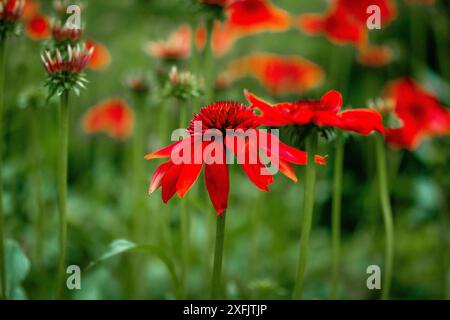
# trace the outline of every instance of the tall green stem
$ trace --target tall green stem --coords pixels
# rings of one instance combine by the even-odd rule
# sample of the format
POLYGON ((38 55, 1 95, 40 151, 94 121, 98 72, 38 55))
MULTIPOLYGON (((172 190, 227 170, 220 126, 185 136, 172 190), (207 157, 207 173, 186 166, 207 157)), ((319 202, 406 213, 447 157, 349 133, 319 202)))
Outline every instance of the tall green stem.
POLYGON ((59 250, 58 271, 56 297, 58 299, 62 299, 65 282, 65 273, 67 238, 67 186, 68 156, 69 112, 68 99, 69 101, 69 93, 66 89, 61 96, 59 116, 60 136, 60 145, 58 167, 58 192, 59 214, 59 250))
POLYGON ((205 95, 206 103, 211 103, 213 98, 214 86, 214 70, 212 48, 212 36, 214 24, 214 19, 209 19, 206 23, 206 40, 204 52, 204 68, 205 90, 205 95))
POLYGON ((5 299, 7 298, 6 268, 5 253, 5 236, 4 223, 3 200, 3 182, 2 169, 3 165, 2 161, 3 153, 3 127, 4 99, 5 71, 5 53, 6 47, 5 42, 6 40, 4 35, 0 35, 0 273, 1 291, 0 298, 5 299))
POLYGON ((226 212, 222 212, 224 213, 220 216, 216 216, 216 235, 215 244, 214 259, 212 280, 211 295, 212 299, 220 299, 222 291, 221 282, 222 264, 223 256, 224 240, 225 228, 226 212))
POLYGON ((334 171, 333 191, 332 206, 332 291, 331 295, 332 299, 337 299, 338 293, 338 279, 339 275, 340 253, 340 239, 341 217, 342 184, 343 168, 344 146, 344 140, 340 135, 336 142, 335 148, 334 171))
POLYGON ((386 160, 384 139, 382 135, 377 134, 376 139, 376 146, 375 150, 376 154, 376 163, 378 180, 379 194, 381 204, 385 233, 385 264, 384 268, 385 270, 383 279, 381 299, 388 299, 389 297, 392 275, 393 267, 394 245, 394 227, 391 206, 389 196, 388 182, 387 177, 386 160))
POLYGON ((300 246, 300 253, 298 263, 296 281, 293 295, 293 299, 301 299, 303 290, 304 279, 307 263, 308 248, 311 229, 312 225, 314 206, 314 197, 316 174, 316 166, 314 156, 316 153, 318 136, 316 132, 313 131, 306 140, 306 150, 308 154, 308 162, 306 168, 306 174, 305 178, 303 215, 302 220, 300 246))

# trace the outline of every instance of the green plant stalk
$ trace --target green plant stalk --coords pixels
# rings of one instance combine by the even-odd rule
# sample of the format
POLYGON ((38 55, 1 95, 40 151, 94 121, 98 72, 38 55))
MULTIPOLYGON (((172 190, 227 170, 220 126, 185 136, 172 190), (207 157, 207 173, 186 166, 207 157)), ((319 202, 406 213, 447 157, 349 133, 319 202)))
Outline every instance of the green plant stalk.
POLYGON ((302 222, 300 244, 300 250, 295 286, 293 295, 293 299, 301 299, 303 290, 304 279, 307 263, 308 248, 311 229, 312 225, 314 206, 314 198, 316 174, 316 166, 314 156, 316 154, 318 139, 317 133, 314 131, 306 138, 306 151, 308 154, 308 162, 306 168, 304 195, 304 201, 302 222))
POLYGON ((214 67, 213 63, 212 42, 212 36, 214 23, 214 19, 209 19, 206 23, 206 40, 204 52, 204 68, 205 90, 205 96, 206 104, 211 103, 213 99, 214 91, 214 67))
POLYGON ((221 298, 222 289, 221 284, 222 262, 223 258, 224 238, 225 230, 226 212, 224 211, 221 215, 216 217, 216 234, 214 255, 213 272, 212 276, 211 299, 217 299, 221 298))
POLYGON ((56 299, 62 299, 65 283, 66 256, 67 242, 67 188, 68 166, 69 115, 69 91, 65 90, 62 94, 60 98, 59 124, 60 128, 60 145, 58 167, 58 192, 59 214, 59 248, 58 269, 57 280, 56 299))
MULTIPOLYGON (((181 246, 181 261, 182 259, 181 268, 182 272, 181 277, 181 293, 184 297, 186 293, 187 274, 189 262, 189 224, 190 224, 188 212, 185 201, 185 199, 181 199, 180 204, 180 224, 181 246)), ((187 125, 187 120, 188 108, 190 108, 187 103, 184 106, 181 102, 183 101, 178 100, 177 103, 180 116, 179 119, 179 128, 185 128, 187 125)))
POLYGON ((35 259, 37 264, 40 265, 42 256, 44 232, 44 219, 42 207, 41 190, 41 182, 39 168, 40 170, 40 163, 41 155, 40 157, 39 137, 38 122, 39 116, 38 111, 36 106, 30 106, 30 122, 31 128, 30 133, 31 153, 33 178, 33 185, 35 209, 36 226, 35 233, 36 238, 35 249, 35 259))
POLYGON ((5 234, 4 223, 3 200, 3 177, 2 173, 3 165, 3 126, 4 100, 5 72, 5 56, 6 46, 5 42, 6 40, 4 35, 0 35, 0 275, 1 289, 0 298, 7 299, 7 284, 5 253, 5 234))
POLYGON ((340 233, 341 225, 341 213, 342 191, 343 164, 344 152, 344 140, 342 137, 338 137, 336 141, 335 148, 334 171, 333 191, 332 206, 332 290, 331 295, 332 299, 337 299, 338 295, 338 283, 340 259, 340 249, 341 237, 340 233))
POLYGON ((384 269, 385 269, 382 286, 382 290, 381 299, 388 299, 389 297, 393 268, 394 246, 394 226, 390 201, 389 196, 388 179, 387 175, 384 136, 377 134, 375 143, 376 143, 375 152, 379 193, 385 231, 385 262, 384 269))

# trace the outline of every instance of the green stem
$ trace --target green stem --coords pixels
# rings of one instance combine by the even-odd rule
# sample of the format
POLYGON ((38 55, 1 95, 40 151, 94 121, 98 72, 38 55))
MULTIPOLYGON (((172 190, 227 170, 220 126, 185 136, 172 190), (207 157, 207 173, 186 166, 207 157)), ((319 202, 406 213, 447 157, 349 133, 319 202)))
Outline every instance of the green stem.
POLYGON ((0 34, 0 277, 1 287, 0 298, 5 299, 7 298, 6 268, 5 253, 5 236, 4 223, 3 200, 3 178, 2 173, 3 165, 2 161, 3 153, 3 126, 4 100, 5 72, 5 54, 6 46, 5 42, 6 40, 4 36, 0 34))
POLYGON ((212 36, 214 24, 214 19, 209 19, 206 23, 206 40, 204 52, 204 68, 205 90, 205 95, 206 103, 211 103, 213 99, 214 85, 214 67, 213 63, 212 42, 212 36))
POLYGON ((42 255, 44 231, 44 221, 41 197, 41 185, 40 172, 39 172, 41 160, 39 142, 39 135, 38 124, 39 114, 36 106, 30 106, 30 115, 31 117, 30 122, 31 128, 30 133, 31 153, 33 178, 33 185, 35 208, 36 227, 35 232, 36 239, 35 248, 35 261, 39 266, 42 260, 42 255))
MULTIPOLYGON (((184 296, 186 293, 187 272, 189 263, 189 223, 190 225, 189 219, 188 212, 185 201, 182 199, 180 202, 180 225, 181 245, 182 275, 181 290, 181 294, 184 296)), ((177 103, 180 116, 179 119, 179 128, 183 128, 187 126, 187 117, 189 105, 187 102, 184 106, 178 99, 177 103)))
POLYGON ((60 149, 59 154, 58 177, 59 228, 59 250, 58 271, 57 282, 56 299, 63 299, 63 294, 65 282, 66 257, 67 241, 67 182, 68 160, 69 109, 68 101, 69 99, 69 93, 66 89, 61 96, 59 120, 60 130, 60 149))
POLYGON ((212 299, 220 299, 222 291, 221 288, 221 282, 222 264, 224 243, 225 225, 226 216, 226 212, 223 212, 223 214, 216 217, 216 235, 215 244, 214 259, 212 279, 211 295, 212 299))
POLYGON ((302 223, 300 245, 300 253, 298 263, 297 273, 294 291, 293 295, 293 299, 301 299, 303 290, 304 279, 307 263, 308 247, 313 218, 314 204, 314 198, 316 174, 316 165, 314 160, 314 156, 316 153, 318 138, 317 133, 313 131, 306 140, 306 150, 308 154, 308 163, 306 167, 304 194, 304 202, 302 223))
POLYGON ((338 282, 340 258, 340 245, 341 211, 342 189, 343 164, 344 152, 344 140, 342 137, 338 137, 336 144, 334 167, 333 195, 332 202, 332 293, 331 295, 332 299, 337 299, 338 293, 338 282))
POLYGON ((394 227, 391 206, 389 196, 388 182, 386 164, 385 145, 383 136, 377 134, 376 139, 376 162, 378 181, 379 193, 381 204, 384 224, 385 232, 385 271, 383 279, 382 295, 381 296, 382 299, 388 299, 389 297, 392 276, 394 249, 394 227))

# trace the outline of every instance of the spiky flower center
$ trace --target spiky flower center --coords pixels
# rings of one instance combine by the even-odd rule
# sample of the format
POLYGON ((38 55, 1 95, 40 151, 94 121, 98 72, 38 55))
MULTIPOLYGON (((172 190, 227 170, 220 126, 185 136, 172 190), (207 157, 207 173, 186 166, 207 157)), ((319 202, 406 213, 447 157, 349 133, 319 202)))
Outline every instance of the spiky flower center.
POLYGON ((202 108, 198 114, 195 114, 187 130, 190 134, 194 133, 194 124, 197 122, 201 122, 202 126, 202 131, 205 131, 209 129, 217 129, 224 133, 229 129, 237 130, 238 129, 247 130, 256 128, 259 124, 258 119, 252 110, 243 104, 233 101, 222 101, 220 102, 212 103, 202 108))

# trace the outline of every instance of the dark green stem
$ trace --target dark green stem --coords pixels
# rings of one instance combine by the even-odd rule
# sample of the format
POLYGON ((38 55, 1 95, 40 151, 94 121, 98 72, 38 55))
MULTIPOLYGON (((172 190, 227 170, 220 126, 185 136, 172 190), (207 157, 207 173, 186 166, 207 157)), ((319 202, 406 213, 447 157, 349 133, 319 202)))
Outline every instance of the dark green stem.
POLYGON ((221 284, 222 263, 223 257, 224 240, 225 228, 226 212, 223 212, 222 215, 216 217, 216 235, 215 244, 214 259, 212 279, 211 295, 212 299, 217 299, 221 298, 222 289, 221 284))
POLYGON ((384 273, 381 299, 388 299, 389 297, 392 275, 393 267, 394 245, 394 226, 390 201, 389 196, 388 180, 387 176, 386 161, 384 137, 381 135, 377 134, 376 139, 376 163, 378 180, 379 194, 381 204, 385 233, 385 258, 384 273))
POLYGON ((308 248, 311 229, 312 225, 314 206, 314 197, 316 174, 316 165, 314 160, 314 156, 316 153, 318 136, 316 132, 312 131, 306 141, 306 151, 308 154, 308 162, 306 168, 306 173, 305 178, 303 215, 302 220, 300 246, 300 253, 298 263, 296 281, 293 295, 293 299, 301 299, 303 290, 304 279, 307 263, 308 248))
POLYGON ((3 122, 4 104, 5 96, 4 98, 5 75, 5 54, 6 46, 5 42, 6 40, 4 36, 0 34, 0 275, 1 289, 0 298, 5 299, 7 298, 6 268, 5 253, 5 234, 4 223, 3 200, 3 178, 2 174, 3 164, 3 122))
POLYGON ((59 252, 58 269, 57 282, 56 299, 62 299, 65 283, 66 256, 67 242, 67 187, 68 165, 68 158, 69 112, 69 107, 68 103, 69 97, 69 93, 66 89, 61 95, 59 116, 60 116, 59 122, 60 130, 60 145, 58 167, 58 186, 59 220, 59 252))
POLYGON ((334 172, 333 190, 332 207, 332 291, 331 295, 332 299, 337 299, 338 293, 338 279, 339 275, 340 253, 340 244, 341 212, 342 190, 343 163, 344 153, 344 140, 342 137, 338 137, 336 141, 335 149, 334 172))

